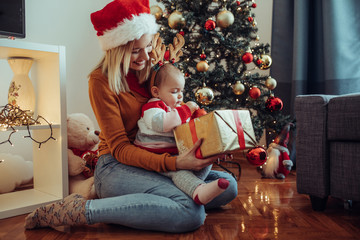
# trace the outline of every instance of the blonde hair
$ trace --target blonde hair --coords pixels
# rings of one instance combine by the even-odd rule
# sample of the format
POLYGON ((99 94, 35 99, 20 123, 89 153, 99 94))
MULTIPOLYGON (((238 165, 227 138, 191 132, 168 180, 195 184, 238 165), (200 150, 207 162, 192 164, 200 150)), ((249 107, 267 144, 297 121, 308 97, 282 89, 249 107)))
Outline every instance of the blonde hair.
MULTIPOLYGON (((104 56, 96 66, 94 70, 100 68, 101 68, 104 75, 108 77, 109 88, 115 93, 118 94, 122 92, 126 92, 130 91, 129 87, 126 80, 126 77, 130 69, 130 61, 135 39, 123 45, 107 50, 106 51, 104 56)), ((146 65, 144 69, 135 73, 138 79, 140 84, 144 82, 148 79, 150 73, 151 65, 150 59, 146 65)))

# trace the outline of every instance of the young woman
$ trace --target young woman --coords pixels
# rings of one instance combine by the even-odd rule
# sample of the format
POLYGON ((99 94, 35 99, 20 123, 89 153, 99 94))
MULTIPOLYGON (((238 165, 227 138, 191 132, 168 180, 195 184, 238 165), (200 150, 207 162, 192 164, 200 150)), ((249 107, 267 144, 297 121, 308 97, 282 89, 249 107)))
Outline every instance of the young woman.
POLYGON ((89 76, 89 91, 90 101, 101 130, 99 149, 99 158, 95 172, 95 186, 99 199, 87 200, 81 196, 74 194, 67 197, 61 201, 38 208, 27 216, 25 226, 28 230, 38 227, 103 223, 118 224, 139 229, 169 232, 183 232, 195 230, 203 224, 205 219, 205 208, 214 208, 228 203, 237 196, 237 183, 229 174, 212 170, 204 182, 208 182, 223 178, 229 180, 229 186, 225 191, 205 206, 199 205, 174 185, 171 180, 158 173, 183 169, 192 170, 199 170, 213 163, 219 156, 199 160, 195 156, 195 150, 202 144, 199 140, 190 151, 176 156, 152 153, 133 145, 137 130, 137 122, 140 117, 141 107, 150 97, 146 84, 149 74, 150 67, 149 54, 151 52, 153 35, 158 31, 158 26, 150 13, 149 0, 116 0, 106 5, 103 9, 91 14, 91 20, 97 33, 101 47, 105 51, 105 55, 96 68, 89 76))

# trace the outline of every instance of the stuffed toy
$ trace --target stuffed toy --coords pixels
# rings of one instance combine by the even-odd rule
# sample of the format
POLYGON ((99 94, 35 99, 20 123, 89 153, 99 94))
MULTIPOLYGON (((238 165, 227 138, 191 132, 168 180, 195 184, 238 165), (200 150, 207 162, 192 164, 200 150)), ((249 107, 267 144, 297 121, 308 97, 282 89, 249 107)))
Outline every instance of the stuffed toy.
POLYGON ((268 158, 266 162, 262 167, 262 173, 264 177, 273 178, 284 179, 289 174, 294 162, 291 161, 289 156, 290 154, 287 148, 288 138, 289 140, 289 134, 292 123, 288 123, 282 130, 281 132, 269 146, 267 152, 268 158))
POLYGON ((68 114, 67 121, 68 155, 69 188, 70 195, 72 193, 77 193, 88 199, 92 199, 97 198, 94 185, 94 178, 93 176, 98 157, 97 154, 97 150, 94 150, 99 141, 99 131, 95 130, 94 125, 90 118, 86 115, 81 113, 68 114))
POLYGON ((23 184, 30 183, 33 178, 33 161, 25 161, 23 157, 18 155, 15 155, 7 153, 0 153, 0 194, 14 191, 15 189, 23 184))

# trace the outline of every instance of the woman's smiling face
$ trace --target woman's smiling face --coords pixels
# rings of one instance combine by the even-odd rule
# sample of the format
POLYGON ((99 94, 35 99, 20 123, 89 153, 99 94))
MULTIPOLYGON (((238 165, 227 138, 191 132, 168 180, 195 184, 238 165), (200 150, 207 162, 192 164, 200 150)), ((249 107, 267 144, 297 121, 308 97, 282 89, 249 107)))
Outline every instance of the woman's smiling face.
POLYGON ((144 34, 140 39, 136 40, 135 41, 130 60, 130 69, 137 71, 143 70, 146 65, 146 63, 149 59, 149 54, 152 50, 152 43, 153 35, 149 34, 144 34))

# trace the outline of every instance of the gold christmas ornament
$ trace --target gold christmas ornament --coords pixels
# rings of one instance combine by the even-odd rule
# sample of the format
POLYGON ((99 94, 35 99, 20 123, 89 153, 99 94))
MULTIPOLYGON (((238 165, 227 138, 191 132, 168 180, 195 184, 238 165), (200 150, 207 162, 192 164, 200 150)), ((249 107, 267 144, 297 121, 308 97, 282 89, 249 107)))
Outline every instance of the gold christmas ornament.
POLYGON ((270 67, 272 63, 272 58, 268 55, 264 54, 263 53, 260 57, 262 61, 262 66, 261 64, 260 69, 264 70, 270 68, 270 67))
POLYGON ((277 81, 273 78, 269 76, 266 80, 265 83, 266 87, 271 90, 275 89, 277 85, 277 81))
POLYGON ((195 94, 196 99, 200 104, 204 105, 208 105, 213 101, 214 97, 214 93, 212 89, 208 87, 204 84, 204 86, 198 89, 195 94))
POLYGON ((162 18, 163 12, 161 8, 157 5, 154 5, 150 7, 150 13, 155 16, 156 20, 160 20, 162 18))
POLYGON ((239 81, 235 81, 237 82, 233 85, 232 89, 233 87, 233 90, 234 94, 239 95, 241 95, 245 90, 245 86, 239 81))
POLYGON ((224 10, 217 14, 216 19, 216 24, 221 28, 226 28, 233 24, 234 22, 234 17, 233 13, 227 10, 224 10))
POLYGON ((185 27, 186 23, 185 19, 182 14, 182 13, 176 10, 177 11, 172 12, 169 17, 168 20, 168 25, 173 29, 180 29, 185 27))
POLYGON ((199 62, 198 62, 196 66, 197 71, 201 72, 205 72, 208 71, 209 67, 208 63, 206 62, 208 61, 203 60, 199 62))

